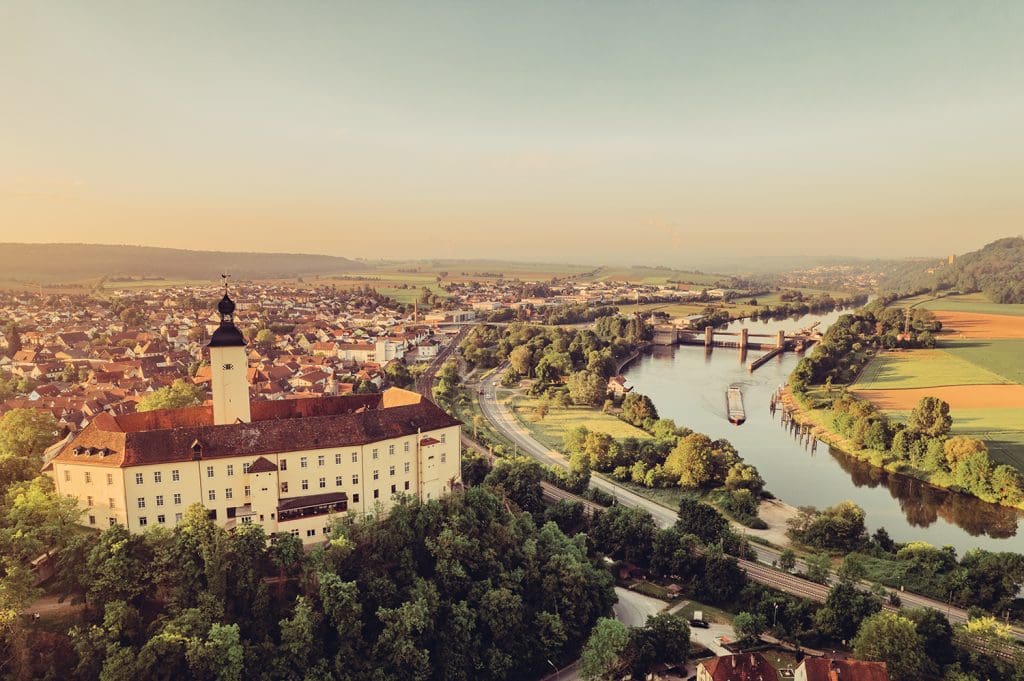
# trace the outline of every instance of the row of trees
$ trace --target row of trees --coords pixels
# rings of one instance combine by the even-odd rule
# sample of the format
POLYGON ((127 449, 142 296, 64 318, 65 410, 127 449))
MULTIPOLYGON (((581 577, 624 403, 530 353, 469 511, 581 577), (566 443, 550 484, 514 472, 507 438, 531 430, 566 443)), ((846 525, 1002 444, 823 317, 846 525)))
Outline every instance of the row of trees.
POLYGON ((952 421, 948 403, 938 398, 926 396, 915 406, 907 423, 895 423, 867 401, 846 392, 832 401, 833 428, 858 448, 870 449, 882 455, 882 464, 894 464, 900 468, 910 468, 933 483, 959 490, 990 502, 1016 506, 1024 500, 1024 477, 1014 466, 994 463, 983 440, 965 436, 951 436, 952 421))

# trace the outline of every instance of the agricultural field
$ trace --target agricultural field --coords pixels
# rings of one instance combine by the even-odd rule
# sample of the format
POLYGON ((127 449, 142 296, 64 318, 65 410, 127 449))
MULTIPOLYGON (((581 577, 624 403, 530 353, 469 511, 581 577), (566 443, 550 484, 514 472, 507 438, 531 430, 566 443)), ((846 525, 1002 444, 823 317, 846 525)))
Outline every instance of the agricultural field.
POLYGON ((921 397, 932 396, 945 400, 950 405, 954 432, 986 440, 994 460, 1013 465, 1024 472, 1024 316, 1018 316, 1014 309, 1024 306, 994 305, 977 295, 917 301, 921 307, 933 310, 944 326, 937 349, 885 352, 875 356, 850 390, 896 418, 905 418, 921 397), (987 309, 997 309, 1007 314, 991 314, 987 309))
POLYGON ((510 398, 511 409, 517 418, 531 433, 540 442, 550 448, 561 451, 563 444, 563 434, 581 425, 590 430, 604 432, 617 439, 632 437, 640 439, 647 439, 651 437, 648 433, 625 422, 614 416, 589 407, 579 406, 561 407, 551 406, 546 416, 540 421, 536 420, 535 411, 537 400, 531 396, 515 395, 510 398))
POLYGON ((910 304, 927 310, 1024 317, 1024 304, 1002 304, 994 303, 981 293, 974 293, 970 294, 944 296, 938 298, 928 295, 920 296, 902 301, 901 304, 910 304))
POLYGON ((925 388, 937 386, 950 386, 1011 383, 1011 380, 989 370, 983 366, 944 350, 930 350, 889 351, 878 354, 863 372, 853 388, 857 390, 895 390, 925 388))

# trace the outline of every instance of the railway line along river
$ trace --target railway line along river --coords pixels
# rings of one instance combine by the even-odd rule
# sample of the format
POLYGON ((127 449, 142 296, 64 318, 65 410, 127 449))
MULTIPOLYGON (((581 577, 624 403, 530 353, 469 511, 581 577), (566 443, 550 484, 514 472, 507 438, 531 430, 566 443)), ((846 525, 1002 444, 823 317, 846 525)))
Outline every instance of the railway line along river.
MULTIPOLYGON (((1015 509, 988 504, 969 496, 936 488, 909 477, 892 474, 850 457, 820 441, 814 449, 781 422, 781 412, 770 412, 771 394, 785 382, 801 355, 785 352, 750 374, 746 364, 761 353, 753 349, 742 362, 737 348, 715 348, 709 352, 699 346, 656 346, 629 365, 624 372, 636 390, 652 398, 660 415, 715 438, 729 438, 747 462, 756 466, 766 482, 766 488, 789 505, 825 508, 848 498, 863 508, 870 533, 883 526, 896 541, 925 541, 937 546, 952 545, 960 555, 972 548, 1024 553, 1024 513, 1015 509), (747 420, 740 426, 732 425, 727 418, 726 391, 733 383, 741 386, 747 420)), ((726 329, 733 332, 746 325, 752 333, 771 333, 783 328, 790 333, 820 321, 822 331, 843 311, 776 321, 740 320, 726 329)))

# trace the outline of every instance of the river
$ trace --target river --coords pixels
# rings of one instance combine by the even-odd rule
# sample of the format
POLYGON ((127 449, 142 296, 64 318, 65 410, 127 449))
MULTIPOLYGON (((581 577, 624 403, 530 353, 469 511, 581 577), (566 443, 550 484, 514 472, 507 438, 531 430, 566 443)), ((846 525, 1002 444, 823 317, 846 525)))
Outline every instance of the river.
MULTIPOLYGON (((869 532, 883 526, 896 542, 923 540, 937 546, 953 545, 961 555, 972 547, 1024 553, 1024 539, 1018 531, 1024 512, 988 504, 969 496, 935 488, 908 477, 891 474, 850 457, 820 442, 815 450, 798 440, 769 409, 771 393, 784 383, 801 356, 786 352, 750 374, 746 364, 763 351, 751 350, 743 362, 737 349, 715 347, 709 354, 700 346, 659 347, 641 356, 624 370, 633 387, 653 400, 661 416, 715 438, 728 438, 746 461, 758 467, 768 490, 790 505, 824 508, 848 498, 864 509, 869 532), (725 392, 730 383, 742 385, 747 420, 738 427, 726 420, 725 392)), ((823 330, 843 313, 838 311, 829 314, 805 316, 781 321, 737 321, 723 330, 734 331, 745 325, 752 333, 773 333, 781 329, 793 332, 820 320, 823 330)))

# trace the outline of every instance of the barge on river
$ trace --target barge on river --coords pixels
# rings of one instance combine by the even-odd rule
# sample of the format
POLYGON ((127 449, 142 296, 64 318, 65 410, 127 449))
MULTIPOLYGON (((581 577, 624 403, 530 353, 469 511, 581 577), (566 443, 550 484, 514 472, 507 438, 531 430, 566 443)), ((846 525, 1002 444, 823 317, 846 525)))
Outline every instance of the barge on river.
POLYGON ((728 389, 726 395, 728 419, 732 424, 739 425, 744 423, 746 418, 741 389, 739 385, 733 384, 728 389))

